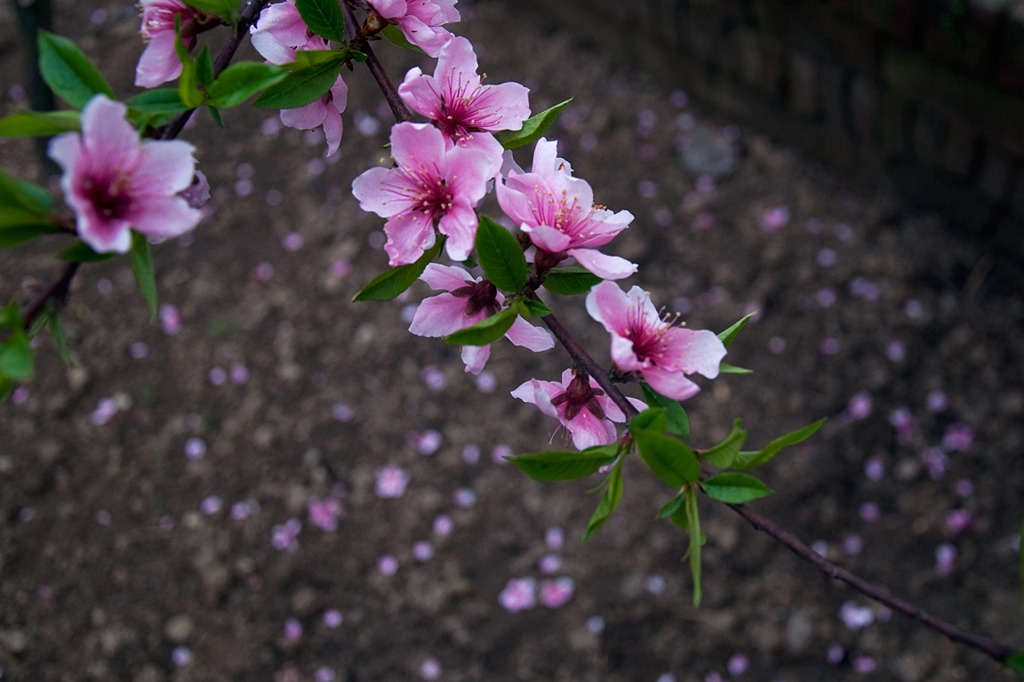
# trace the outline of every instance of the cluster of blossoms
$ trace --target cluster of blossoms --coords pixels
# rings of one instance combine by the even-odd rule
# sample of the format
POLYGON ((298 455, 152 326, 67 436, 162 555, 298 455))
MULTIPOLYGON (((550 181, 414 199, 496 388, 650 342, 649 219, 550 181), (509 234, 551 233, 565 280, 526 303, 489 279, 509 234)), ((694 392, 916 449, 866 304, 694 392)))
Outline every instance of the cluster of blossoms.
MULTIPOLYGON (((369 3, 368 26, 396 25, 409 41, 437 59, 433 75, 411 68, 396 91, 400 99, 425 122, 402 121, 390 133, 391 165, 369 169, 353 180, 353 193, 363 209, 384 217, 385 247, 392 267, 415 263, 442 238, 448 258, 465 265, 474 252, 479 222, 477 207, 491 190, 532 263, 531 289, 502 293, 494 283, 458 265, 427 264, 419 278, 439 293, 418 304, 409 331, 425 337, 444 337, 477 324, 509 306, 509 295, 530 299, 555 267, 571 259, 601 280, 586 297, 587 312, 611 334, 611 356, 619 376, 642 379, 656 392, 675 400, 690 398, 699 388, 686 375, 716 376, 726 348, 710 331, 692 331, 661 317, 647 295, 636 286, 625 294, 614 282, 636 273, 637 265, 599 250, 630 225, 633 215, 596 204, 590 184, 573 176, 571 164, 558 156, 557 142, 540 137, 536 142, 530 171, 522 170, 495 135, 521 129, 531 116, 528 88, 518 83, 485 84, 478 72, 478 60, 470 40, 452 35, 443 25, 460 19, 454 0, 379 0, 369 3)), ((192 146, 180 141, 141 141, 123 105, 98 94, 82 111, 82 132, 62 134, 51 143, 51 156, 64 168, 63 187, 76 214, 78 234, 93 250, 125 252, 132 247, 131 229, 151 238, 173 237, 193 228, 202 215, 192 146)), ((560 382, 530 380, 511 393, 560 421, 579 449, 615 442, 615 423, 625 423, 624 403, 616 404, 592 377, 579 368, 564 371, 560 382)), ((174 46, 179 37, 188 48, 203 25, 220 20, 174 0, 142 0, 142 33, 149 42, 137 67, 136 83, 151 87, 178 77, 183 71, 174 46)), ((331 50, 331 42, 309 29, 295 0, 283 0, 265 7, 250 31, 253 46, 269 64, 282 65, 297 61, 300 52, 331 50)), ((300 129, 323 127, 330 155, 340 144, 348 88, 340 76, 324 94, 305 106, 281 110, 283 124, 300 129)), ((538 352, 555 346, 551 333, 516 316, 504 334, 512 343, 538 352)), ((463 346, 462 355, 467 371, 479 375, 490 355, 490 344, 463 346)), ((632 399, 632 408, 644 409, 644 403, 632 399)))

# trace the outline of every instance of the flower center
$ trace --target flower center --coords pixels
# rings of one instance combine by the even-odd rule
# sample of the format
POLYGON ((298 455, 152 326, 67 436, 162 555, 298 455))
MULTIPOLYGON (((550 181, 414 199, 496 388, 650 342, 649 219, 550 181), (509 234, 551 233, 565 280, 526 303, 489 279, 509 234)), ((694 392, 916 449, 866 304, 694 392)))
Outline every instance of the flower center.
POLYGON ((497 290, 494 284, 485 279, 479 282, 471 282, 467 281, 465 286, 454 289, 450 293, 458 298, 466 298, 465 314, 469 317, 474 316, 486 309, 488 316, 496 314, 500 309, 497 299, 497 290))
POLYGON ((122 216, 132 204, 132 199, 129 191, 131 179, 127 174, 121 173, 109 181, 101 181, 90 177, 85 180, 83 186, 84 192, 99 215, 106 219, 114 219, 122 216))
POLYGON ((594 389, 590 384, 587 374, 581 371, 576 371, 565 393, 559 395, 551 400, 552 405, 557 406, 564 403, 565 407, 564 415, 566 420, 571 420, 577 416, 581 410, 586 409, 600 419, 605 419, 605 413, 596 397, 605 393, 600 389, 594 389))

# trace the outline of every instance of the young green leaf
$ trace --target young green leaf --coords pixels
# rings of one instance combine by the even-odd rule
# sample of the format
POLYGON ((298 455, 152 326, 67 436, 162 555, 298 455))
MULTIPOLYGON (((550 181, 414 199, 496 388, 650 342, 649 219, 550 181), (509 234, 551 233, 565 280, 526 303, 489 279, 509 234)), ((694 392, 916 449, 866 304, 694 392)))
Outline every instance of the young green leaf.
POLYGON ((175 15, 175 52, 182 65, 182 70, 178 80, 178 91, 180 99, 190 110, 202 105, 204 99, 203 92, 199 89, 196 63, 190 54, 180 35, 180 15, 175 15))
POLYGON ((213 82, 213 65, 208 44, 204 45, 199 52, 196 58, 196 76, 199 83, 206 88, 213 82))
POLYGON ((346 42, 344 17, 339 4, 338 0, 296 0, 296 7, 301 17, 311 31, 328 41, 346 42))
POLYGON ((485 216, 480 216, 475 239, 475 245, 479 262, 489 280, 500 290, 510 292, 517 292, 526 284, 528 273, 528 266, 522 248, 514 236, 504 227, 485 216))
POLYGON ((426 56, 426 52, 421 48, 415 45, 408 40, 400 28, 394 24, 388 24, 381 32, 385 39, 398 46, 412 51, 424 56, 426 56))
MULTIPOLYGON (((51 210, 52 206, 49 196, 44 188, 25 181, 13 178, 0 169, 0 206, 7 211, 15 209, 28 216, 44 216, 51 210)), ((16 220, 4 221, 4 224, 14 224, 22 222, 20 218, 16 220)))
POLYGON ((114 257, 119 254, 111 252, 98 253, 92 249, 89 245, 82 241, 78 241, 70 247, 61 252, 58 257, 63 260, 73 262, 97 262, 109 259, 114 257))
POLYGON ((690 541, 688 551, 692 579, 694 584, 693 591, 693 606, 699 606, 702 596, 702 563, 701 550, 706 539, 700 528, 699 512, 695 488, 689 488, 686 495, 687 529, 690 541))
POLYGON ((45 234, 57 232, 61 229, 55 225, 41 222, 29 222, 24 224, 2 225, 10 215, 0 216, 0 248, 14 246, 29 241, 45 234))
POLYGON ((191 108, 185 104, 176 88, 160 88, 147 90, 132 97, 125 101, 131 111, 146 114, 176 114, 191 108))
POLYGON ((445 342, 454 345, 463 345, 478 346, 487 345, 500 339, 511 327, 519 315, 520 306, 511 305, 471 326, 444 337, 445 342))
POLYGON ((72 41, 45 31, 38 31, 39 64, 40 72, 44 80, 52 90, 74 108, 82 110, 94 95, 102 93, 114 100, 114 92, 96 67, 72 41))
POLYGON ((729 347, 740 331, 750 320, 753 316, 757 314, 756 311, 748 314, 724 331, 718 334, 719 339, 721 340, 726 347, 729 347))
POLYGON ((1024 649, 1013 653, 1006 659, 1005 664, 1022 679, 1024 679, 1024 649))
POLYGON ((130 251, 133 271, 141 293, 147 302, 150 310, 151 322, 155 322, 157 318, 157 292, 154 267, 150 245, 146 236, 138 232, 132 231, 132 243, 130 251))
POLYGON ((753 374, 752 370, 745 368, 734 366, 727 363, 720 363, 719 370, 720 374, 753 374))
POLYGON ((696 481, 700 476, 700 465, 693 451, 682 442, 670 436, 655 431, 639 430, 633 434, 641 457, 655 475, 672 488, 680 488, 684 483, 696 481))
POLYGON ((583 537, 583 542, 587 542, 593 535, 608 519, 617 508, 623 492, 623 480, 621 470, 624 459, 620 459, 613 467, 607 479, 607 485, 600 501, 589 521, 583 537))
POLYGON ((701 489, 713 499, 730 504, 740 504, 769 495, 773 492, 769 487, 759 480, 747 474, 736 472, 727 472, 709 478, 700 483, 701 489))
POLYGON ((504 458, 514 464, 534 480, 547 482, 573 480, 588 476, 598 471, 601 467, 611 463, 619 453, 615 444, 588 448, 582 451, 547 451, 504 458))
POLYGON ((573 100, 568 99, 526 120, 520 129, 515 131, 500 131, 495 134, 495 138, 499 141, 506 150, 512 149, 532 143, 542 137, 548 128, 556 119, 561 110, 573 100))
POLYGON ((681 508, 684 503, 685 499, 682 493, 680 493, 675 496, 667 503, 661 507, 656 517, 659 520, 674 514, 681 508))
POLYGON ((74 363, 69 352, 62 324, 59 317, 59 313, 51 310, 46 315, 49 331, 54 340, 59 355, 67 366, 73 367, 74 363))
POLYGON ((653 390, 646 382, 641 382, 642 391, 649 406, 665 409, 667 419, 666 429, 684 438, 690 435, 690 426, 686 412, 679 402, 662 395, 653 390))
POLYGON ((733 464, 734 468, 749 469, 758 467, 772 459, 781 449, 801 442, 810 436, 820 428, 827 421, 823 418, 803 428, 785 435, 773 441, 759 451, 742 451, 738 453, 733 464))
POLYGON ((47 112, 23 111, 0 120, 0 137, 16 138, 21 137, 49 137, 65 132, 80 130, 80 112, 75 110, 47 112))
POLYGON ((221 73, 208 89, 210 106, 230 108, 241 104, 262 90, 279 82, 287 76, 288 70, 283 66, 247 61, 231 65, 221 73))
POLYGON ((376 300, 392 300, 408 289, 419 277, 430 263, 440 254, 446 238, 442 236, 437 239, 433 247, 427 249, 415 263, 393 267, 376 277, 353 297, 353 302, 376 300))
POLYGON ((286 77, 268 88, 255 100, 254 106, 264 108, 286 109, 302 107, 324 95, 335 83, 343 65, 342 61, 333 60, 316 63, 289 73, 286 77))
POLYGON ((628 428, 629 432, 635 436, 639 431, 648 430, 663 433, 667 427, 667 411, 661 407, 650 407, 632 418, 629 423, 628 428))
POLYGON ((747 436, 747 431, 741 427, 741 419, 736 419, 729 435, 719 443, 707 450, 699 453, 700 457, 710 462, 718 468, 726 468, 731 467, 747 436))
POLYGON ((34 363, 32 352, 29 346, 28 338, 19 325, 0 345, 0 374, 12 380, 24 380, 29 378, 33 375, 34 363))
POLYGON ((234 0, 181 0, 187 5, 208 13, 218 16, 226 20, 230 20, 239 4, 234 0))
POLYGON ((544 281, 543 285, 547 290, 559 295, 571 296, 589 292, 592 287, 601 282, 601 278, 578 265, 555 268, 549 272, 544 281))

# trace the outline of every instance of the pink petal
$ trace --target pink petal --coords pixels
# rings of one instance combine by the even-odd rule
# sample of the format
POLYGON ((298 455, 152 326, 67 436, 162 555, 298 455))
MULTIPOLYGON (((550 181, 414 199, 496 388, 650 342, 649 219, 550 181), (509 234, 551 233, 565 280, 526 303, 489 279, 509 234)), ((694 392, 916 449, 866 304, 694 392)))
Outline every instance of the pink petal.
POLYGON ((175 36, 174 31, 163 31, 151 36, 140 58, 136 68, 135 85, 147 88, 152 88, 178 77, 182 71, 182 66, 174 50, 175 36))
POLYGON ((389 256, 389 264, 393 266, 409 264, 418 260, 425 250, 433 246, 436 238, 430 216, 418 211, 408 211, 392 216, 385 224, 384 229, 388 239, 385 245, 385 250, 389 256))
POLYGON ((83 146, 86 153, 79 159, 89 164, 95 177, 106 178, 132 167, 141 151, 141 145, 138 134, 135 130, 124 118, 128 108, 122 103, 113 101, 99 93, 92 98, 82 111, 81 121, 83 146))
POLYGON ((178 236, 194 228, 202 218, 202 210, 191 208, 183 198, 173 197, 152 197, 137 200, 136 205, 124 216, 137 231, 156 237, 173 237, 178 236))
POLYGON ((414 334, 426 337, 437 338, 451 334, 468 326, 465 312, 466 300, 447 293, 424 299, 416 309, 409 331, 414 334))
POLYGON ((490 355, 490 344, 483 346, 464 346, 461 353, 461 357, 466 366, 465 371, 475 375, 480 373, 483 369, 490 355))
POLYGON ((554 340, 552 336, 547 330, 531 325, 522 318, 518 316, 505 336, 513 343, 518 346, 527 348, 536 352, 547 350, 554 347, 554 340))
POLYGON ((399 199, 394 193, 385 191, 383 187, 388 183, 394 171, 388 168, 378 167, 367 170, 354 179, 352 185, 352 192, 359 202, 362 210, 375 213, 381 217, 388 218, 406 210, 410 205, 411 201, 399 199))
POLYGON ((672 365, 688 373, 697 372, 710 379, 718 376, 721 361, 727 352, 723 343, 713 332, 706 330, 692 330, 684 328, 674 327, 667 332, 665 354, 673 359, 672 365))
POLYGON ((608 420, 598 418, 587 409, 583 409, 571 420, 564 423, 572 435, 574 446, 579 450, 598 445, 604 445, 614 442, 616 438, 616 429, 608 420))
POLYGON ((478 281, 461 268, 453 266, 447 266, 436 263, 429 263, 419 278, 433 289, 449 291, 465 286, 468 282, 478 281))
POLYGON ((684 400, 696 394, 700 390, 698 386, 687 378, 681 370, 674 371, 657 365, 653 365, 642 371, 643 378, 656 391, 664 396, 678 400, 684 400))
POLYGON ((637 265, 621 257, 605 255, 594 249, 579 249, 569 249, 568 254, 573 257, 585 268, 594 274, 607 280, 618 280, 628 277, 637 271, 637 265))
POLYGON ((179 140, 169 141, 150 141, 143 143, 138 163, 132 171, 132 193, 154 195, 172 195, 187 189, 192 183, 195 173, 194 147, 190 144, 179 140))
POLYGON ((322 100, 318 99, 310 103, 301 107, 281 110, 280 118, 283 124, 288 127, 301 130, 307 130, 315 128, 323 123, 328 111, 329 105, 324 104, 322 100))
POLYGON ((633 306, 629 297, 615 284, 611 282, 603 282, 596 285, 587 296, 585 304, 587 310, 591 317, 603 325, 607 332, 625 337, 628 333, 631 321, 631 310, 633 306))

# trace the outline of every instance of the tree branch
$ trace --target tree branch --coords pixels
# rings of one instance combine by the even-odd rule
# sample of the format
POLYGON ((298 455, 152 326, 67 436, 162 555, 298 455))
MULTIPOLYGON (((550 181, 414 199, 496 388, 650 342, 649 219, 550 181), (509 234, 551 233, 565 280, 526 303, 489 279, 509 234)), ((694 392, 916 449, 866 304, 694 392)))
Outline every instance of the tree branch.
POLYGON ((370 46, 368 40, 360 31, 353 11, 348 0, 342 0, 341 5, 345 18, 346 29, 353 47, 367 55, 366 64, 377 83, 398 123, 413 120, 412 113, 401 99, 383 67, 370 46))
POLYGON ((954 642, 969 646, 1004 664, 1014 650, 992 640, 966 632, 929 614, 918 607, 849 572, 823 557, 788 532, 746 506, 729 504, 729 508, 749 522, 755 529, 768 535, 805 561, 813 565, 828 577, 840 580, 864 595, 938 632, 954 642))

